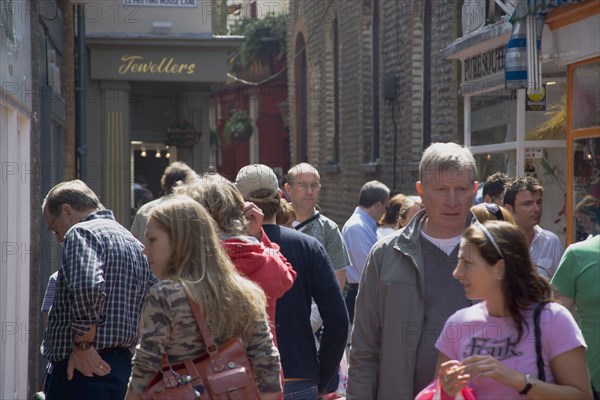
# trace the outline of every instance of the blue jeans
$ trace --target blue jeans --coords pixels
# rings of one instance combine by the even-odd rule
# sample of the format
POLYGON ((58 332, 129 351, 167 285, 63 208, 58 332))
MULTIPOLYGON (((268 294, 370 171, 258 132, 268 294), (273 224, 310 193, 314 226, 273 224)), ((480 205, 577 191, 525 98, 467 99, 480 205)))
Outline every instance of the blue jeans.
POLYGON ((101 400, 124 399, 129 378, 131 374, 131 364, 132 354, 128 349, 122 348, 116 348, 100 352, 101 357, 111 366, 111 373, 102 377, 97 376, 86 377, 75 369, 73 379, 69 381, 67 378, 67 369, 68 359, 53 363, 53 369, 50 378, 46 395, 46 400, 75 400, 84 399, 101 400))
POLYGON ((284 383, 284 400, 313 400, 317 399, 318 391, 318 385, 312 381, 306 380, 302 380, 298 381, 292 381, 284 383))
POLYGON ((355 307, 356 296, 357 296, 359 284, 354 284, 346 283, 344 290, 344 296, 349 318, 350 323, 354 323, 353 322, 355 307))

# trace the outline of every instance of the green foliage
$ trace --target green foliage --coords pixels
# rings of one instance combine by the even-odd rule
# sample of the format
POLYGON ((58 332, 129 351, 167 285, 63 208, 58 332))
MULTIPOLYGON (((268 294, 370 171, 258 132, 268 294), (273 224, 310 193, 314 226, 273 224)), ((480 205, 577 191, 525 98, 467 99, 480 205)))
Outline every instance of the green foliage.
POLYGON ((237 55, 230 65, 233 70, 240 68, 249 68, 251 64, 259 60, 265 50, 265 44, 261 39, 265 37, 273 37, 277 39, 276 42, 280 56, 285 56, 287 48, 288 22, 288 16, 285 14, 277 14, 269 13, 264 18, 258 19, 245 18, 238 21, 235 24, 230 30, 230 34, 235 35, 241 35, 245 36, 245 40, 238 50, 237 55))
POLYGON ((225 138, 227 142, 238 141, 244 141, 249 139, 252 133, 253 129, 249 116, 243 111, 237 110, 231 114, 224 127, 225 138))

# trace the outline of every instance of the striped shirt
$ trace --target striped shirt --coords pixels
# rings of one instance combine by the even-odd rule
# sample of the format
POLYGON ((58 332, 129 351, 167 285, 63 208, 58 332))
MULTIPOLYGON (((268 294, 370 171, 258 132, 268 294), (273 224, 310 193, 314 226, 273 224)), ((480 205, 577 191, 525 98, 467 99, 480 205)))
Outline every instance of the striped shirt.
POLYGON ((63 244, 62 265, 59 271, 54 302, 49 314, 48 326, 41 349, 43 357, 54 362, 67 359, 73 350, 73 335, 84 335, 95 323, 97 326, 94 345, 97 350, 115 347, 133 347, 137 341, 138 322, 145 297, 149 289, 156 281, 142 252, 142 244, 132 236, 130 232, 118 223, 110 210, 99 210, 92 213, 69 229, 65 236, 63 244))

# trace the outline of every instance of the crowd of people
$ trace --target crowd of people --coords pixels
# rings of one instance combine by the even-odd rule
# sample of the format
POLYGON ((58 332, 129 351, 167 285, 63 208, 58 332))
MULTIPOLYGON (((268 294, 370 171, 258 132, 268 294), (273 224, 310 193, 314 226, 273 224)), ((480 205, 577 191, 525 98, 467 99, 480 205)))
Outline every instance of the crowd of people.
POLYGON ((184 163, 174 162, 166 169, 161 181, 164 196, 143 205, 137 212, 130 230, 121 226, 82 180, 63 182, 50 189, 42 205, 43 218, 63 247, 62 265, 51 278, 42 309, 49 315, 41 352, 49 364, 44 391, 47 399, 141 399, 165 357, 173 364, 207 352, 189 301, 199 306, 218 346, 233 338, 242 338, 262 399, 414 399, 433 386, 452 398, 468 388, 480 399, 549 398, 591 399, 599 395, 600 379, 600 201, 590 196, 575 209, 590 238, 563 250, 557 235, 539 226, 543 210, 543 186, 533 177, 510 178, 501 172, 488 177, 478 199, 477 167, 469 149, 453 143, 434 143, 423 152, 414 194, 395 193, 380 181, 367 181, 358 193, 356 208, 341 228, 318 205, 321 183, 318 169, 306 162, 291 167, 283 185, 270 167, 259 164, 242 167, 233 182, 213 171, 200 176, 184 163))

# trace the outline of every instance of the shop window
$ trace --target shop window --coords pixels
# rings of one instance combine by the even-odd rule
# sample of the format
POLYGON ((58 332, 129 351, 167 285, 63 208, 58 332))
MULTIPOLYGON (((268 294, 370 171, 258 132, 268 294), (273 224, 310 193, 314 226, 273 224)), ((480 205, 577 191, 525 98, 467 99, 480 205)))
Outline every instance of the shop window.
POLYGON ((574 173, 573 186, 574 210, 573 214, 574 218, 574 231, 575 241, 580 241, 585 239, 590 235, 600 234, 600 138, 587 138, 575 140, 573 147, 573 169, 574 173))
POLYGON ((510 90, 500 89, 470 97, 471 107, 471 145, 474 146, 495 144, 513 141, 516 139, 516 117, 517 109, 516 90, 510 90))
POLYGON ((573 106, 572 129, 578 129, 588 128, 596 126, 600 126, 600 61, 577 65, 573 71, 573 106))
POLYGON ((516 150, 508 150, 506 151, 475 154, 477 169, 477 178, 479 182, 485 182, 487 177, 497 172, 503 172, 510 176, 515 176, 516 168, 516 150))
POLYGON ((526 140, 562 140, 566 139, 566 82, 549 81, 543 86, 545 95, 543 102, 545 102, 545 107, 538 111, 526 111, 526 132, 525 136, 526 140))

